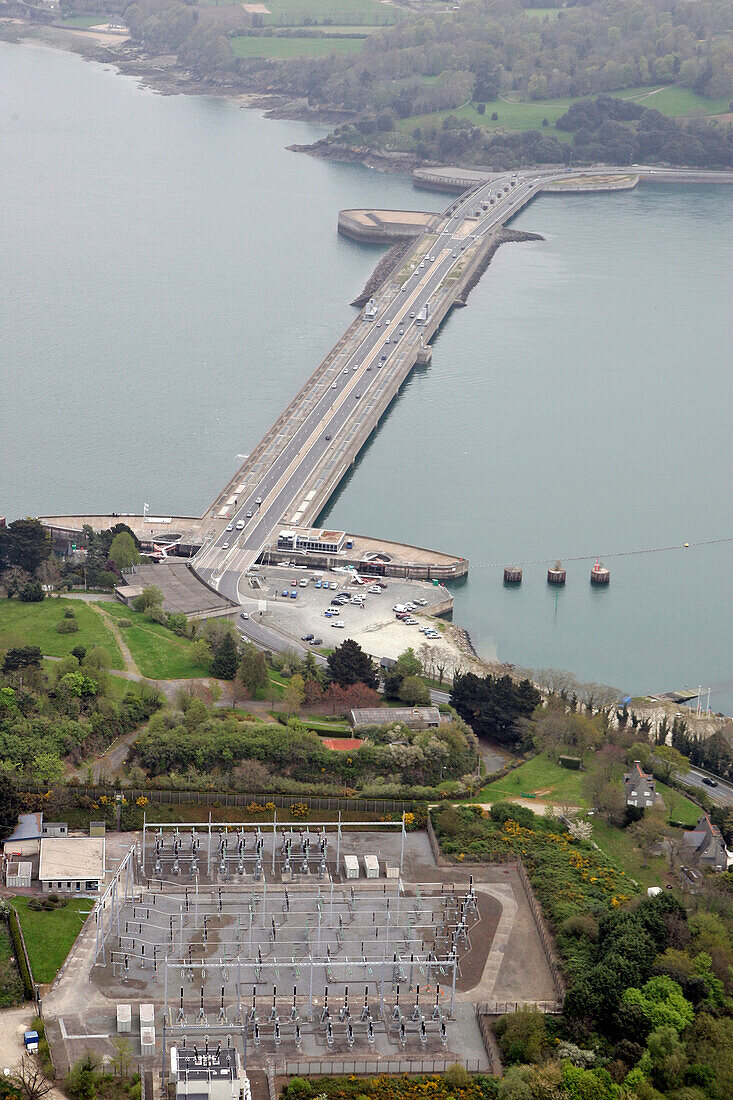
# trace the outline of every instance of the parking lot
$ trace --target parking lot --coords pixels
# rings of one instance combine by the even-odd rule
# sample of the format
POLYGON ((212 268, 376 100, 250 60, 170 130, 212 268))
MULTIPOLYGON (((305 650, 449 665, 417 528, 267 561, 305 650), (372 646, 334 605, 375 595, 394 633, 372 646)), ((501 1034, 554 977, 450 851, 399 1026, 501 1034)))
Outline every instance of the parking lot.
POLYGON ((240 586, 243 609, 251 615, 259 615, 260 601, 266 601, 267 610, 262 613, 262 622, 298 641, 313 634, 313 642, 320 638, 323 647, 332 647, 351 637, 375 657, 396 657, 410 645, 416 650, 424 643, 452 649, 452 642, 443 620, 435 618, 430 611, 444 605, 451 598, 444 587, 430 583, 389 578, 377 580, 386 587, 377 592, 370 583, 360 585, 352 582, 348 573, 277 567, 264 568, 258 579, 261 587, 255 590, 240 586), (425 601, 424 606, 416 606, 409 624, 396 619, 394 605, 417 604, 418 600, 425 601), (343 594, 348 594, 349 601, 336 605, 331 602, 343 594), (422 628, 430 628, 440 636, 427 639, 422 628), (350 601, 356 598, 363 600, 360 606, 350 601), (252 595, 251 608, 246 597, 252 595))

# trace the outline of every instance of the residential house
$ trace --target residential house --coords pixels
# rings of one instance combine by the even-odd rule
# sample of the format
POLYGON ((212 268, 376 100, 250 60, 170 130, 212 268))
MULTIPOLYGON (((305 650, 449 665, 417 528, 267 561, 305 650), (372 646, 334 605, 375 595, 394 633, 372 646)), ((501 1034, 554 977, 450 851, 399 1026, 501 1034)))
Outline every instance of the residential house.
POLYGON ((657 797, 654 777, 644 772, 639 761, 636 760, 630 772, 624 774, 624 783, 626 804, 640 809, 644 809, 653 806, 657 797))

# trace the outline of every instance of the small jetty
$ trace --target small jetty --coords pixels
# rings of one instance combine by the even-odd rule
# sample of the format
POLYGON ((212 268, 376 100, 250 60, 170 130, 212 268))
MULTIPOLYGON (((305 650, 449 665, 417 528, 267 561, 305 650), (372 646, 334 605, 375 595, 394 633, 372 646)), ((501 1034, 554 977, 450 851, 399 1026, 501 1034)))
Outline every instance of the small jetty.
POLYGON ((610 581, 610 571, 601 564, 600 565, 598 558, 591 570, 590 577, 590 581, 592 585, 601 586, 607 586, 610 581))
POLYGON ((553 567, 548 569, 547 574, 547 583, 556 586, 563 586, 566 582, 566 570, 562 568, 561 562, 558 560, 553 567))
POLYGON ((504 569, 503 579, 505 585, 515 586, 521 584, 522 580, 522 569, 516 566, 509 566, 504 569))

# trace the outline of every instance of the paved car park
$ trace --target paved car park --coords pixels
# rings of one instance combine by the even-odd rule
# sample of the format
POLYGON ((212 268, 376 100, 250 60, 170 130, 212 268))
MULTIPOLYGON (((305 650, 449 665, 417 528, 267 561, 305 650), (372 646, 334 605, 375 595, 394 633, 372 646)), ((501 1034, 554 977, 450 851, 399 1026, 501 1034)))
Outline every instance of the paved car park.
POLYGON ((258 600, 266 600, 267 610, 260 617, 257 603, 252 599, 252 606, 243 598, 243 610, 273 628, 293 637, 296 641, 309 643, 321 637, 323 646, 333 647, 348 637, 355 638, 368 651, 377 656, 391 656, 390 650, 398 646, 397 653, 410 646, 416 649, 427 640, 422 628, 430 628, 440 633, 441 621, 430 617, 431 608, 445 603, 446 589, 429 583, 390 578, 378 579, 383 588, 376 590, 373 581, 362 585, 353 583, 348 572, 320 571, 278 567, 264 567, 259 577, 260 588, 255 592, 258 600), (413 603, 415 607, 409 624, 397 619, 393 607, 413 603), (392 644, 385 645, 386 633, 392 644), (425 601, 423 607, 416 601, 425 601))

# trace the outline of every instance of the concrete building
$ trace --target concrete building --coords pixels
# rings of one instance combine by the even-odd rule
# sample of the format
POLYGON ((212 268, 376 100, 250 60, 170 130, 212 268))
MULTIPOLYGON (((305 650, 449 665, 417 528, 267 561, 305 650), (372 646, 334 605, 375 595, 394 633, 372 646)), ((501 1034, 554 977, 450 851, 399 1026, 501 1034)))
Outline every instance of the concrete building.
POLYGON ((26 813, 19 815, 18 823, 13 833, 3 843, 3 854, 8 858, 38 855, 43 831, 43 813, 26 813))
POLYGON ((654 805, 657 796, 654 777, 644 772, 638 759, 629 773, 624 774, 624 781, 626 804, 641 809, 649 808, 654 805))
POLYGON ((5 867, 5 884, 7 888, 30 888, 32 883, 32 871, 33 865, 31 861, 17 861, 7 860, 5 867))
POLYGON ((708 815, 703 815, 699 820, 694 830, 684 831, 683 836, 683 842, 694 854, 701 868, 709 868, 719 872, 727 869, 733 858, 727 849, 720 829, 712 823, 708 815))
POLYGON ((440 713, 438 707, 427 707, 383 708, 367 708, 351 709, 350 714, 350 723, 355 728, 361 728, 374 725, 390 725, 394 723, 401 723, 415 729, 438 727, 440 723, 440 713))
POLYGON ((177 1100, 251 1100, 251 1091, 248 1076, 241 1066, 238 1052, 233 1047, 223 1047, 220 1042, 216 1048, 210 1048, 208 1039, 201 1038, 201 1046, 172 1047, 170 1057, 170 1080, 175 1086, 177 1100))
POLYGON ((105 837, 53 837, 41 839, 39 870, 39 879, 44 892, 84 894, 97 894, 105 876, 105 837))

